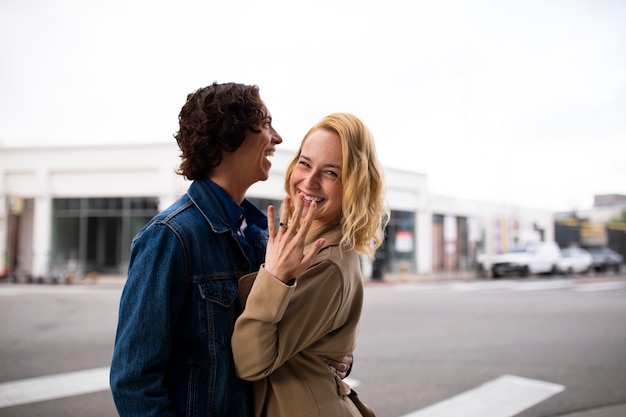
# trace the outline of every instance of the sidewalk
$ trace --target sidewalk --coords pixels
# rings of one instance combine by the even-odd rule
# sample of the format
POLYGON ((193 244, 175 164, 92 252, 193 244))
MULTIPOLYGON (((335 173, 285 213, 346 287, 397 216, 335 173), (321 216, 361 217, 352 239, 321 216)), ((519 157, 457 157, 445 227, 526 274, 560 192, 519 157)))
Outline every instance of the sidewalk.
MULTIPOLYGON (((493 281, 493 278, 482 276, 476 271, 472 270, 458 270, 454 271, 442 271, 423 273, 385 273, 380 281, 372 278, 365 279, 365 283, 374 285, 380 284, 419 283, 466 281, 493 281)), ((574 281, 578 283, 595 283, 621 281, 626 281, 626 275, 623 271, 617 274, 613 273, 604 273, 578 274, 573 276, 553 275, 544 276, 518 277, 502 278, 502 280, 511 279, 524 279, 528 280, 537 279, 566 279, 574 281)), ((622 417, 626 417, 625 413, 622 417)))
POLYGON ((479 276, 476 271, 470 270, 457 270, 453 271, 440 271, 425 273, 404 273, 400 272, 396 273, 384 273, 382 280, 378 280, 371 278, 366 280, 366 284, 387 283, 403 283, 407 282, 418 283, 436 282, 455 281, 482 280, 485 278, 479 276))
POLYGON ((126 275, 121 275, 103 274, 105 275, 101 275, 97 278, 95 283, 99 285, 103 284, 106 285, 116 285, 123 286, 126 280, 126 275))

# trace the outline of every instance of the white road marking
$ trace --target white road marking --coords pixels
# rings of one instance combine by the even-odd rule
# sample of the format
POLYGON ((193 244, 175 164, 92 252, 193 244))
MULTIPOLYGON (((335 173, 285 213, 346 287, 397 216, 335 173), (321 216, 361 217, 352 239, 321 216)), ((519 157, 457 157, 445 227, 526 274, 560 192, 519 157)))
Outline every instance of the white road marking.
POLYGON ((430 406, 401 417, 511 417, 564 390, 564 386, 548 382, 509 375, 504 375, 473 389, 430 406))
POLYGON ((96 392, 109 389, 109 367, 92 369, 32 378, 9 382, 0 383, 0 408, 8 407, 36 402, 96 392))
POLYGON ((353 379, 349 377, 347 377, 342 380, 347 383, 350 387, 354 388, 359 386, 360 385, 360 381, 353 379))

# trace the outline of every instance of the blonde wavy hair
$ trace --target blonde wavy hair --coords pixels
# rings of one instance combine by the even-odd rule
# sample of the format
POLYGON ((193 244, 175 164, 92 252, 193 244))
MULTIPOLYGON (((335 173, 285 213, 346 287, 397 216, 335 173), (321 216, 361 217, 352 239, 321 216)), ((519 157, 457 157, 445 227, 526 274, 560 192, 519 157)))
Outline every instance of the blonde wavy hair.
POLYGON ((389 219, 389 210, 384 199, 385 190, 384 173, 381 165, 377 157, 374 140, 370 131, 358 117, 348 113, 334 113, 325 117, 309 130, 302 141, 299 150, 289 165, 286 173, 284 186, 286 191, 290 192, 289 180, 300 157, 304 143, 312 132, 321 129, 327 130, 335 133, 340 137, 342 149, 342 173, 341 178, 343 189, 342 208, 340 218, 340 225, 342 232, 341 246, 349 248, 355 248, 357 252, 365 254, 371 258, 379 246, 383 244, 385 228, 389 219))

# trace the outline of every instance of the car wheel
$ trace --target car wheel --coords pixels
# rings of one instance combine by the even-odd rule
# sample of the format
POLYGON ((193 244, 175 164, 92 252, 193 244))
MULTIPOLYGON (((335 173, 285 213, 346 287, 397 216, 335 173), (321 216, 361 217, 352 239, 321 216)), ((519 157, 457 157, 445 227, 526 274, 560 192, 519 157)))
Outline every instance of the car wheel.
POLYGON ((521 277, 528 277, 530 272, 528 266, 524 266, 521 271, 520 274, 521 277))

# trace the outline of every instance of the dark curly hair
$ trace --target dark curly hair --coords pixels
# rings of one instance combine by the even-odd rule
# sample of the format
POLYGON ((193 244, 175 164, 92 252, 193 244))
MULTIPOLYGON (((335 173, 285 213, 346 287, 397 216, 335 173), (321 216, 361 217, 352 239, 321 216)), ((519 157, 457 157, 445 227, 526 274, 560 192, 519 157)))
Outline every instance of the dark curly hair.
POLYGON ((181 163, 176 172, 189 180, 193 180, 206 178, 213 168, 221 163, 223 152, 232 152, 238 149, 245 139, 245 135, 248 130, 258 133, 263 120, 267 117, 267 110, 260 96, 258 86, 233 83, 227 83, 219 84, 215 82, 208 86, 197 90, 189 95, 179 114, 179 130, 174 136, 181 151, 181 163))

